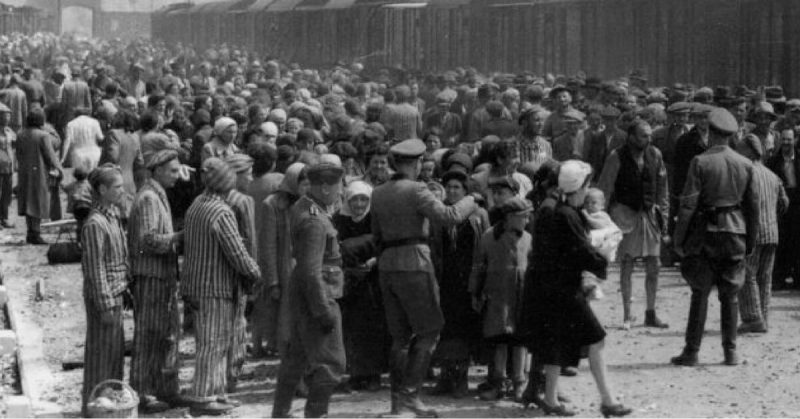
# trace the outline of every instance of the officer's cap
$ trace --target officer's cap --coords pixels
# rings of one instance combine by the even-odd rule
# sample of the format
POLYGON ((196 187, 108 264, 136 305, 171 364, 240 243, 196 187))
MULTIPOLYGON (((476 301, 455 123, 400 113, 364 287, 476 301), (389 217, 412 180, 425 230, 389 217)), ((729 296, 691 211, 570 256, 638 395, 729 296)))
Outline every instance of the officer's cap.
POLYGON ((425 153, 426 149, 425 143, 419 139, 407 139, 396 144, 390 148, 390 152, 395 158, 402 159, 413 159, 421 157, 425 153))
POLYGON ((729 111, 723 108, 715 108, 708 114, 709 125, 718 131, 727 134, 734 134, 738 132, 739 128, 737 121, 729 111))
POLYGON ((712 106, 704 103, 695 102, 691 102, 691 114, 696 115, 707 115, 716 108, 712 106))
POLYGON ((307 176, 311 184, 334 184, 340 182, 344 174, 344 170, 342 167, 330 162, 321 162, 310 166, 307 170, 307 176))

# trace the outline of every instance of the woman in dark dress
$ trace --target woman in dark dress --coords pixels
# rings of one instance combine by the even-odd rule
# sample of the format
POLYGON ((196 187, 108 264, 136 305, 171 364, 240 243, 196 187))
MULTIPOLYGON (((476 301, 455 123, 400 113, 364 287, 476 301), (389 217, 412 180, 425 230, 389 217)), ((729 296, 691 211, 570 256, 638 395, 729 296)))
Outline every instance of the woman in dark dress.
MULTIPOLYGON (((432 243, 431 247, 440 291, 440 305, 445 321, 435 356, 436 361, 441 367, 441 373, 434 394, 450 394, 457 398, 461 398, 467 395, 468 385, 468 372, 470 356, 475 350, 482 337, 480 314, 473 310, 469 284, 473 260, 473 253, 477 251, 482 234, 488 227, 488 216, 485 210, 479 208, 460 224, 452 227, 433 226, 432 243)), ((453 205, 465 197, 468 192, 469 178, 465 172, 458 170, 452 170, 444 174, 442 181, 445 188, 445 200, 448 205, 453 205)))
POLYGON ((563 163, 559 170, 558 185, 565 198, 550 209, 540 209, 537 213, 533 249, 531 258, 532 268, 527 274, 531 276, 526 283, 532 285, 526 294, 526 313, 524 329, 528 332, 529 344, 539 364, 543 364, 546 376, 545 400, 539 406, 548 414, 571 416, 575 414, 557 401, 558 381, 562 366, 576 366, 581 356, 581 348, 587 345, 591 370, 602 398, 601 412, 605 417, 628 415, 632 410, 620 404, 612 392, 606 380, 607 373, 603 353, 605 331, 595 316, 584 295, 581 271, 587 271, 605 279, 608 261, 590 245, 584 220, 579 209, 582 205, 590 182, 591 167, 583 162, 572 160, 563 163))
POLYGON ((371 217, 369 212, 372 187, 364 181, 352 181, 345 190, 345 199, 340 211, 334 215, 333 222, 338 231, 345 273, 345 292, 341 301, 344 342, 350 377, 350 389, 376 391, 380 389, 380 375, 388 369, 388 355, 391 342, 388 334, 380 289, 378 283, 376 260, 377 251, 371 232, 371 217))

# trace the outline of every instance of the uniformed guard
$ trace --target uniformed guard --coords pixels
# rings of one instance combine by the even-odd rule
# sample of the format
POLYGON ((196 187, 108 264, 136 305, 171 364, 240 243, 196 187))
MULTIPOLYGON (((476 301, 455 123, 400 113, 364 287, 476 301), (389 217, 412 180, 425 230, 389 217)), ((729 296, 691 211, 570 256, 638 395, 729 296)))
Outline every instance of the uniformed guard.
POLYGON ((429 219, 445 226, 459 224, 477 208, 473 197, 467 197, 452 206, 446 206, 437 199, 425 184, 415 181, 420 173, 425 145, 420 139, 409 139, 395 145, 390 149, 396 171, 391 180, 375 189, 372 204, 372 230, 382 250, 378 261, 380 282, 392 344, 391 367, 392 415, 410 413, 420 417, 436 417, 436 412, 427 408, 419 398, 418 392, 426 373, 444 321, 439 304, 439 293, 428 245, 429 219))
POLYGON ((342 297, 343 287, 343 274, 336 230, 327 209, 340 199, 344 171, 340 166, 330 163, 319 163, 309 168, 307 175, 311 185, 309 192, 295 203, 291 210, 290 218, 293 248, 293 255, 297 263, 293 272, 288 295, 291 312, 290 340, 281 358, 272 417, 288 417, 291 409, 292 399, 301 377, 305 376, 308 389, 305 417, 321 417, 327 415, 330 396, 340 381, 346 366, 341 324, 341 312, 336 300, 342 297))
POLYGON ((753 165, 749 160, 734 151, 728 146, 730 138, 738 132, 738 124, 730 112, 720 107, 708 113, 710 149, 692 159, 683 193, 674 237, 675 250, 683 259, 680 270, 692 289, 691 303, 686 333, 686 346, 680 355, 672 358, 671 362, 676 365, 692 366, 697 364, 707 311, 709 294, 713 286, 717 286, 721 308, 721 331, 725 365, 737 365, 736 345, 738 306, 737 295, 744 282, 745 258, 754 248, 759 208, 754 186, 753 165))

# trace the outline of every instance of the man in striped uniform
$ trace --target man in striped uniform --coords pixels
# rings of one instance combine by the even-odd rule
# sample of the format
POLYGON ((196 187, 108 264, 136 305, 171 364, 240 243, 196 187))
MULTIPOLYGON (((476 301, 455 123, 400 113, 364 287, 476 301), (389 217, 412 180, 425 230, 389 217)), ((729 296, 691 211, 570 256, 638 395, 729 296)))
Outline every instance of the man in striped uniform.
POLYGON ((196 364, 191 396, 196 400, 195 411, 202 414, 222 414, 235 407, 225 402, 225 386, 228 354, 233 336, 236 297, 242 294, 260 278, 260 272, 257 264, 249 254, 238 231, 235 215, 225 200, 236 184, 236 175, 224 161, 213 157, 204 162, 202 168, 206 189, 194 202, 187 212, 185 224, 185 259, 181 285, 181 294, 194 311, 196 343, 196 364))
POLYGON ((82 392, 82 416, 87 416, 87 404, 92 391, 97 384, 108 379, 122 380, 124 373, 124 336, 122 310, 123 295, 128 286, 128 253, 125 233, 122 227, 116 206, 120 203, 124 192, 122 175, 117 167, 104 165, 95 169, 88 178, 94 192, 94 205, 81 231, 82 254, 83 292, 87 318, 87 330, 85 346, 83 387, 82 392))
MULTIPOLYGON (((239 231, 249 255, 254 258, 255 249, 254 199, 245 193, 253 179, 252 172, 253 159, 245 154, 238 153, 225 158, 226 162, 236 174, 236 186, 227 197, 227 201, 234 213, 239 231)), ((235 305, 235 319, 231 349, 228 355, 227 393, 234 393, 238 379, 245 361, 246 326, 245 309, 247 301, 247 294, 243 293, 234 297, 235 305)))
POLYGON ((327 415, 330 398, 345 369, 345 355, 342 334, 340 309, 336 300, 342 297, 343 287, 343 275, 337 233, 327 209, 340 199, 344 171, 339 164, 325 162, 316 164, 308 170, 308 178, 311 184, 308 194, 300 198, 291 209, 290 215, 293 247, 293 254, 297 262, 290 281, 288 298, 291 309, 291 320, 290 339, 286 349, 282 355, 273 407, 272 417, 289 417, 294 393, 301 378, 305 375, 309 390, 305 410, 305 417, 323 417, 327 415))
POLYGON ((165 189, 172 188, 179 177, 180 166, 177 150, 166 149, 148 154, 146 164, 152 175, 139 190, 132 206, 129 222, 129 241, 133 282, 135 322, 134 345, 130 375, 131 386, 139 393, 142 411, 150 413, 166 410, 169 406, 166 402, 175 401, 179 393, 178 370, 179 313, 177 308, 178 294, 178 249, 184 233, 174 233, 171 212, 165 189))

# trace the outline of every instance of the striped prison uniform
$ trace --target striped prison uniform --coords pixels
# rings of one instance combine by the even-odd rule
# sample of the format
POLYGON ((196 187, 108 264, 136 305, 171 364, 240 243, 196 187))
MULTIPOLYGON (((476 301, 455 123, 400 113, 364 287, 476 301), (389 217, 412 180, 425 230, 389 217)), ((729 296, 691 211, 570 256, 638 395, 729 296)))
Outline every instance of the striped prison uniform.
MULTIPOLYGON (((234 300, 234 325, 230 351, 227 360, 228 366, 227 375, 229 386, 235 384, 242 370, 246 355, 246 343, 247 337, 246 333, 247 323, 245 312, 248 295, 244 292, 234 300)), ((253 198, 233 189, 228 197, 227 201, 234 213, 239 231, 249 255, 254 258, 255 252, 255 237, 254 204, 253 198)))
POLYGON ((82 251, 83 294, 87 317, 87 329, 84 359, 84 372, 82 394, 82 409, 84 413, 92 391, 97 384, 108 379, 123 379, 124 369, 124 334, 122 312, 122 294, 128 286, 128 256, 125 233, 122 227, 118 211, 114 208, 103 207, 95 205, 86 220, 81 232, 82 251), (102 314, 111 313, 104 322, 102 314))
POLYGON ((758 229, 756 233, 756 245, 752 253, 747 257, 745 283, 739 293, 739 302, 740 316, 743 323, 748 323, 762 321, 766 325, 768 318, 769 303, 771 298, 772 278, 773 270, 779 237, 778 222, 779 215, 785 212, 789 204, 789 199, 779 178, 760 162, 754 162, 753 181, 759 204, 759 216, 758 229))
POLYGON ((168 400, 179 393, 178 368, 178 344, 180 337, 180 315, 178 309, 178 258, 173 242, 174 235, 171 211, 165 190, 158 182, 151 178, 146 180, 134 200, 129 219, 129 247, 131 255, 131 273, 133 277, 134 315, 135 322, 133 355, 131 360, 130 379, 132 387, 141 395, 149 395, 168 400))
POLYGON ((260 271, 255 261, 250 257, 239 233, 233 212, 222 196, 206 191, 197 198, 187 212, 185 222, 185 257, 181 285, 181 293, 195 308, 196 363, 192 394, 195 398, 211 401, 224 394, 227 365, 227 354, 230 349, 234 322, 234 302, 236 297, 243 294, 242 276, 255 283, 260 277, 260 271))

